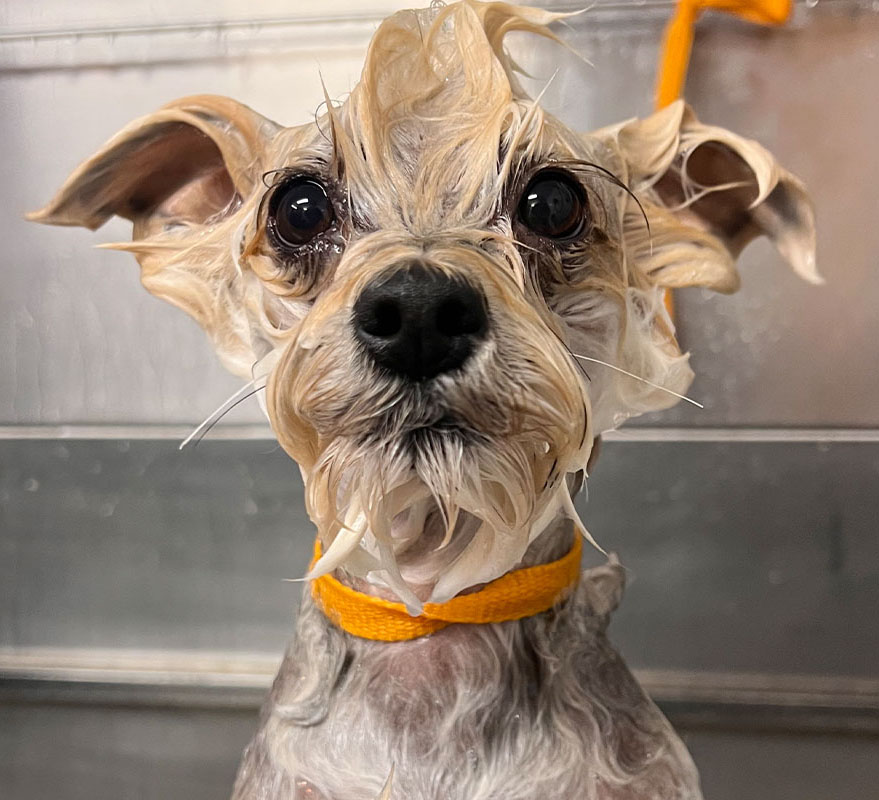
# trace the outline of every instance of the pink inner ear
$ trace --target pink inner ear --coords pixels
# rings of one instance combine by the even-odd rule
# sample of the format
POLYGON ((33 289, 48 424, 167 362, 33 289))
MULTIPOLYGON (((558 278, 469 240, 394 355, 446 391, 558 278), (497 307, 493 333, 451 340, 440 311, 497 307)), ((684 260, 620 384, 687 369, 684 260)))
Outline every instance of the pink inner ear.
POLYGON ((228 205, 234 196, 234 188, 224 164, 220 150, 210 137, 186 123, 170 123, 162 126, 146 139, 135 140, 117 152, 98 183, 107 197, 109 208, 112 212, 130 218, 149 216, 151 212, 180 221, 202 222, 228 205))
POLYGON ((184 222, 203 223, 227 209, 236 197, 235 188, 226 168, 222 165, 208 169, 203 173, 192 178, 157 207, 154 212, 155 216, 176 222, 184 222))

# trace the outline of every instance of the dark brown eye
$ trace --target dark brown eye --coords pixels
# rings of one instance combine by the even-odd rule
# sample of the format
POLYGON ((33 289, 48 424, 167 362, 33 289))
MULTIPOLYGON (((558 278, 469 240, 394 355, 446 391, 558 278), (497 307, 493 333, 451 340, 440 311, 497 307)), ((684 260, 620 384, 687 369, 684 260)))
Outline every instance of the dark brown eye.
POLYGON ((518 206, 518 216, 522 223, 536 234, 558 240, 570 239, 578 235, 586 228, 589 221, 589 210, 582 187, 567 173, 557 170, 543 170, 532 179, 523 193, 518 206))
POLYGON ((276 189, 270 200, 268 223, 270 229, 280 244, 292 247, 304 245, 329 228, 335 217, 333 207, 325 187, 316 178, 305 176, 297 176, 287 180, 276 189))

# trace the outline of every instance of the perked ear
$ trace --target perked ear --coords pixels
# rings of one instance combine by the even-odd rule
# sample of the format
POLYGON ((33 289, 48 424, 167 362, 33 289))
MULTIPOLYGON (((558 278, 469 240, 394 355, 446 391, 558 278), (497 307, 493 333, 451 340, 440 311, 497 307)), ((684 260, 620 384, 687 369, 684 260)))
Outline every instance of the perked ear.
POLYGON ((815 220, 812 204, 802 182, 779 166, 773 156, 760 145, 721 128, 702 124, 684 101, 678 101, 647 118, 626 122, 595 134, 618 153, 624 163, 625 179, 649 219, 649 232, 640 209, 631 199, 624 210, 624 237, 628 259, 656 286, 672 288, 699 286, 723 292, 734 292, 740 285, 735 260, 747 244, 759 235, 766 235, 797 274, 812 283, 822 283, 815 266, 815 220))
POLYGON ((151 114, 134 121, 112 138, 93 156, 76 168, 47 207, 27 216, 34 221, 48 224, 84 226, 94 231, 115 214, 141 225, 157 216, 166 225, 203 222, 222 211, 238 196, 247 196, 261 173, 259 159, 268 141, 280 128, 244 105, 225 97, 203 95, 180 99, 151 114))
POLYGON ((234 373, 247 375, 254 356, 240 287, 225 225, 244 200, 251 196, 265 168, 263 161, 267 143, 279 132, 279 126, 232 99, 209 95, 184 98, 130 124, 75 170, 49 204, 41 210, 28 215, 31 220, 49 224, 82 226, 94 230, 115 215, 133 221, 133 242, 110 246, 133 252, 142 266, 142 283, 150 291, 189 312, 210 334, 222 360, 234 373))

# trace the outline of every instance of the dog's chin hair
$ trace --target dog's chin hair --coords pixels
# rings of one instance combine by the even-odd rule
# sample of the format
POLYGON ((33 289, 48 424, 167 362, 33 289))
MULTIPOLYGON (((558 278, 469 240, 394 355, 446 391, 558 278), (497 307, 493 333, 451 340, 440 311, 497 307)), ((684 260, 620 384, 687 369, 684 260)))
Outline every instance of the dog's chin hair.
POLYGON ((337 438, 329 444, 312 470, 306 474, 306 501, 310 514, 318 526, 325 553, 311 574, 316 576, 340 568, 357 577, 382 582, 417 614, 424 599, 441 603, 466 588, 494 579, 513 568, 522 558, 531 541, 548 525, 562 505, 561 493, 567 491, 564 466, 571 454, 561 453, 550 441, 512 436, 499 441, 475 441, 454 431, 426 431, 414 439, 406 436, 365 444, 353 438, 337 438), (430 515, 441 533, 417 545, 430 515), (429 590, 416 595, 413 583, 429 590), (409 567, 404 575, 401 563, 409 567))

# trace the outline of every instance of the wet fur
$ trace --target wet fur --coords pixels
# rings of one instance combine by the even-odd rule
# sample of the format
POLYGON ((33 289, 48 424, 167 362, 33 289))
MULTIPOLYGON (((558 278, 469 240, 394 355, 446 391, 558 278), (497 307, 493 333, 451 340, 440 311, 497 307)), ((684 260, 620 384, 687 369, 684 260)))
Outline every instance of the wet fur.
POLYGON ((352 637, 331 626, 306 594, 300 613, 297 638, 287 652, 264 713, 262 729, 246 750, 232 800, 377 797, 393 765, 393 797, 431 800, 529 800, 552 797, 563 800, 643 800, 647 798, 700 798, 698 776, 690 757, 664 717, 646 697, 604 634, 610 613, 622 593, 622 568, 612 564, 586 572, 577 594, 564 609, 518 622, 481 626, 455 626, 417 641, 393 644, 369 642, 352 637))
MULTIPOLYGON (((402 599, 413 612, 527 564, 555 559, 570 546, 572 501, 599 434, 634 415, 670 406, 693 378, 661 300, 665 287, 701 286, 729 292, 739 287, 735 259, 751 238, 767 234, 798 275, 815 282, 813 214, 803 186, 756 143, 703 123, 681 102, 651 116, 585 135, 568 129, 523 92, 502 40, 512 30, 555 38, 547 26, 560 16, 542 10, 468 1, 395 15, 382 24, 370 46, 361 80, 342 105, 329 103, 314 123, 286 129, 233 100, 209 96, 186 98, 131 124, 76 170, 36 221, 96 228, 114 214, 133 220, 133 242, 111 245, 136 255, 146 289, 186 310, 205 328, 227 368, 265 388, 264 404, 279 441, 303 470, 308 510, 325 550, 312 574, 331 572, 360 590, 402 599), (414 264, 469 282, 485 295, 491 325, 484 344, 459 370, 416 385, 374 367, 351 332, 352 306, 366 284, 414 264), (589 225, 570 243, 540 239, 517 220, 517 201, 531 177, 546 167, 565 171, 578 181, 588 201, 589 225), (336 221, 324 235, 295 250, 279 246, 267 214, 273 190, 296 173, 321 179, 333 200, 336 221), (608 362, 649 381, 637 381, 597 364, 584 371, 574 353, 608 362)), ((686 751, 606 642, 606 621, 622 590, 621 569, 613 563, 586 574, 576 597, 555 611, 515 623, 479 627, 453 626, 425 639, 391 645, 355 639, 333 627, 305 595, 296 633, 236 785, 235 800, 288 800, 293 797, 357 800, 376 798, 393 764, 392 796, 401 800, 559 797, 610 800, 697 799, 699 781, 686 751)))

